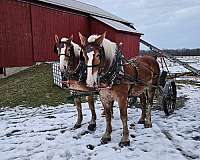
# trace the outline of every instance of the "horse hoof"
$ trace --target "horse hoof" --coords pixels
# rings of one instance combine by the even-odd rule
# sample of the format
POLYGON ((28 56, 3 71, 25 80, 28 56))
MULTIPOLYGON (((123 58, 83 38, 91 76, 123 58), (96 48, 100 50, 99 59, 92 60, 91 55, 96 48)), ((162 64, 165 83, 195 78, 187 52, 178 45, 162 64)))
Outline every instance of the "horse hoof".
POLYGON ((101 138, 101 144, 107 144, 110 140, 111 142, 111 137, 107 137, 109 138, 101 138))
POLYGON ((126 142, 120 142, 119 145, 120 147, 129 146, 130 146, 130 140, 126 142))
POLYGON ((77 129, 81 127, 81 124, 75 124, 74 127, 74 129, 77 129))
POLYGON ((93 131, 97 130, 96 129, 96 124, 89 124, 88 129, 88 130, 93 131))
POLYGON ((135 123, 131 123, 133 124, 130 124, 130 129, 134 129, 135 127, 135 123))
POLYGON ((89 149, 92 150, 96 147, 90 144, 89 144, 85 146, 89 149))
POLYGON ((145 124, 145 121, 144 120, 140 120, 139 119, 138 124, 145 124))
POLYGON ((147 128, 152 128, 152 124, 146 124, 145 122, 144 127, 147 128))

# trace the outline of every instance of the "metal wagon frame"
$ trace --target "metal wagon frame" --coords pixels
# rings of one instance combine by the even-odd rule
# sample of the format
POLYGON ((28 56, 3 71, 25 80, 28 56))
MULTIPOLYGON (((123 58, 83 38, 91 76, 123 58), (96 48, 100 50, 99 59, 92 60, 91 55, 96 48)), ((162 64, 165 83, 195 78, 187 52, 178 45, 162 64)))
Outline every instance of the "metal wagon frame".
MULTIPOLYGON (((163 71, 160 77, 160 83, 161 81, 160 87, 162 95, 162 106, 164 111, 167 116, 173 113, 176 107, 176 103, 177 93, 176 83, 174 79, 177 76, 174 76, 174 77, 170 75, 170 79, 166 80, 168 74, 170 74, 170 71, 167 69, 167 71, 163 71)), ((163 51, 149 43, 144 40, 140 39, 140 43, 141 43, 146 46, 158 56, 164 59, 165 58, 176 63, 192 72, 189 74, 193 74, 195 76, 200 76, 200 70, 197 69, 189 65, 188 63, 184 62, 181 61, 172 55, 170 54, 164 53, 163 51)), ((167 66, 166 62, 164 61, 165 64, 167 68, 167 66)), ((178 75, 181 76, 185 74, 183 74, 178 75)))

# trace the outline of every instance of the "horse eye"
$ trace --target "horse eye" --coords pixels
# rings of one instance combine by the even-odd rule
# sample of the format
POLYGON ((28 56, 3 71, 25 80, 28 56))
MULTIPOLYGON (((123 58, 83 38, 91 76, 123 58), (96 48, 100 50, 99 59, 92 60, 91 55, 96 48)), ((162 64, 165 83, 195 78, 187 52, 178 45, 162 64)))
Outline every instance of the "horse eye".
POLYGON ((100 54, 99 54, 97 55, 96 56, 96 57, 100 57, 100 54))

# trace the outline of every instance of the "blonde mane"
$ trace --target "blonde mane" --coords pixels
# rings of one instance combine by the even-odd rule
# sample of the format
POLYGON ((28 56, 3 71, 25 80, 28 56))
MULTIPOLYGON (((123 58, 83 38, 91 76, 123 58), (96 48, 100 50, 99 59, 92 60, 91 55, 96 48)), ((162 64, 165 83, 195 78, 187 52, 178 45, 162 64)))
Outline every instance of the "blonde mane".
MULTIPOLYGON (((115 55, 116 50, 117 46, 116 43, 112 42, 109 40, 105 38, 104 37, 102 44, 103 47, 105 52, 105 57, 110 59, 111 61, 115 55)), ((95 40, 101 35, 91 35, 88 39, 89 44, 91 42, 95 42, 95 40)))

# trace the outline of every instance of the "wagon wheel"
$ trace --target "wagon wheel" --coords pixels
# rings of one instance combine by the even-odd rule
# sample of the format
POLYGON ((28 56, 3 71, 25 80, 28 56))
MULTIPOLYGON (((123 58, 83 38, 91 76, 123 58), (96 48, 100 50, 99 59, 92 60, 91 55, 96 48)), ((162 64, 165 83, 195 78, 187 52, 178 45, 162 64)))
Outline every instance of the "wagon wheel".
POLYGON ((164 90, 162 102, 164 113, 165 111, 166 116, 168 116, 173 113, 176 107, 176 95, 177 97, 176 85, 174 81, 169 81, 168 83, 167 81, 164 87, 164 90))

